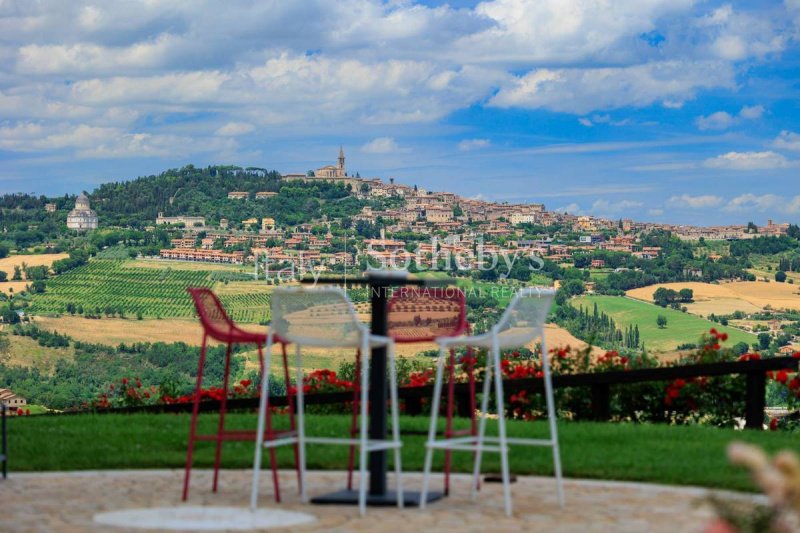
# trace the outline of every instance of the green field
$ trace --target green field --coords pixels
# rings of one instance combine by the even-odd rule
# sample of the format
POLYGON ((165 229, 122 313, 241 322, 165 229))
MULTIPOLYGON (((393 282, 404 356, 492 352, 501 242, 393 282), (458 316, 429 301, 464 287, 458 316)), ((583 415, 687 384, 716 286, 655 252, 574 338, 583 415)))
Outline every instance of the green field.
POLYGON ((571 301, 574 307, 585 306, 591 310, 596 302, 599 311, 607 313, 621 328, 634 324, 638 325, 641 337, 647 349, 654 351, 674 351, 678 345, 688 343, 697 343, 701 335, 714 327, 729 335, 728 346, 741 342, 752 344, 758 341, 756 336, 730 327, 724 327, 700 317, 672 309, 661 307, 625 297, 598 296, 582 296, 571 301), (656 322, 658 315, 667 317, 667 327, 659 328, 656 322))
MULTIPOLYGON (((33 296, 30 312, 41 314, 64 314, 68 303, 83 306, 85 312, 95 313, 99 309, 102 314, 108 305, 121 309, 131 318, 140 312, 143 317, 180 318, 195 316, 193 306, 186 291, 186 287, 212 287, 216 284, 211 270, 200 270, 195 263, 192 269, 184 269, 172 262, 162 268, 137 267, 132 261, 101 259, 94 259, 87 264, 48 280, 45 294, 33 296)), ((267 292, 250 290, 246 284, 238 291, 223 290, 220 298, 235 320, 252 323, 268 319, 269 297, 267 292)))
MULTIPOLYGON (((746 490, 755 490, 747 472, 729 465, 724 449, 732 440, 743 440, 762 446, 771 453, 781 449, 799 450, 796 433, 739 431, 701 426, 678 426, 639 424, 574 422, 560 421, 558 430, 565 477, 628 480, 746 490)), ((14 418, 9 421, 11 472, 27 471, 162 468, 180 468, 184 465, 190 415, 186 414, 38 416, 14 418)), ((428 427, 428 417, 401 417, 403 466, 405 471, 420 471, 423 463, 425 432, 428 427)), ((521 475, 533 474, 552 475, 552 462, 549 450, 511 446, 510 465, 512 472, 521 475)), ((344 470, 347 463, 347 448, 340 446, 310 446, 308 450, 308 468, 344 470)), ((309 415, 305 422, 310 435, 340 437, 349 433, 350 415, 309 415)), ((252 468, 253 446, 252 442, 229 442, 224 445, 223 463, 226 468, 252 468)), ((508 432, 515 437, 544 438, 547 430, 546 422, 508 421, 508 432)), ((225 422, 232 429, 254 428, 255 414, 230 413, 225 422)), ((213 462, 213 443, 199 443, 194 466, 207 469, 213 462)), ((471 472, 472 458, 470 453, 454 453, 453 470, 459 472, 471 472)), ((217 415, 203 414, 200 418, 200 431, 207 434, 216 430, 217 415)), ((278 448, 278 459, 281 466, 288 469, 293 464, 291 447, 278 448)), ((484 454, 484 471, 500 471, 498 454, 484 454)), ((434 471, 442 471, 443 453, 436 453, 434 471)), ((286 427, 286 416, 275 417, 276 428, 286 427)), ((468 419, 455 419, 456 429, 467 427, 468 419)), ((488 421, 488 434, 496 434, 495 421, 488 421)))

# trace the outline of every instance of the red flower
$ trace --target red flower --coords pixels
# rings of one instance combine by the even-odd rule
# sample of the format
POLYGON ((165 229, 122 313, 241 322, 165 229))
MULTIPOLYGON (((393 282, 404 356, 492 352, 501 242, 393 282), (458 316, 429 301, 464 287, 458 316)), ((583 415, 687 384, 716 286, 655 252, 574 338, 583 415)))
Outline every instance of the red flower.
POLYGON ((775 380, 783 384, 787 382, 788 378, 788 374, 786 370, 779 370, 775 376, 775 380))
POLYGON ((796 352, 795 351, 792 355, 792 357, 796 359, 800 359, 800 351, 796 352))
POLYGON ((769 425, 769 429, 772 431, 776 431, 778 428, 778 419, 776 418, 772 418, 770 421, 769 425))
POLYGON ((717 336, 718 332, 715 327, 710 329, 710 334, 714 336, 717 336))
POLYGON ((722 341, 727 341, 728 339, 728 334, 726 333, 722 333, 722 334, 718 336, 718 339, 722 341))
POLYGON ((674 399, 679 397, 680 395, 680 390, 676 388, 670 388, 667 393, 668 397, 674 399))
POLYGON ((240 381, 240 383, 241 385, 246 388, 250 386, 252 382, 252 381, 248 379, 244 379, 240 381))
POLYGON ((22 416, 24 413, 23 409, 22 408, 18 408, 17 413, 18 416, 22 416))

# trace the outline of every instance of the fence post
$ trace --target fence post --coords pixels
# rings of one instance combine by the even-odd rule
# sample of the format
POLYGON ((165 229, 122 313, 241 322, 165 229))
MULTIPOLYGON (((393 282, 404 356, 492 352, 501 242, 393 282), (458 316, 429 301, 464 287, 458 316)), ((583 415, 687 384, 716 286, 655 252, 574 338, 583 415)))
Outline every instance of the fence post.
POLYGON ((766 403, 766 375, 764 371, 758 372, 750 372, 746 373, 746 395, 745 418, 745 428, 759 430, 763 430, 764 414, 766 403))
POLYGON ((422 412, 422 395, 410 393, 405 395, 405 414, 412 416, 419 416, 422 412))
POLYGON ((601 383, 591 384, 591 406, 593 419, 597 421, 605 421, 610 419, 610 385, 601 383))

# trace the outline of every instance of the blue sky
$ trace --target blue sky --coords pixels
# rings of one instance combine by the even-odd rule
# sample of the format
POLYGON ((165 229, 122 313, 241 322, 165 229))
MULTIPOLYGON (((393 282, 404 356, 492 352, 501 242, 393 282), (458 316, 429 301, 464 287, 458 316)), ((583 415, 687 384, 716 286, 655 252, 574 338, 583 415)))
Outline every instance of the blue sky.
POLYGON ((494 0, 485 2, 339 1, 174 1, 54 2, 0 1, 0 192, 70 193, 187 164, 240 164, 296 173, 334 162, 340 144, 345 147, 349 171, 490 200, 544 202, 549 209, 652 221, 710 224, 800 220, 800 0, 725 3, 684 0, 494 0))

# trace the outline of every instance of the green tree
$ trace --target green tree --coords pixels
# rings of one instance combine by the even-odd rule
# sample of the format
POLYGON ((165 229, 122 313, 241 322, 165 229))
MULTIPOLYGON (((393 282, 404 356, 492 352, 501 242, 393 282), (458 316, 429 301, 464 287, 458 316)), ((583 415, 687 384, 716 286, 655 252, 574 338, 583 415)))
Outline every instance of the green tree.
POLYGON ((656 321, 659 328, 662 329, 666 328, 667 324, 668 321, 666 316, 662 315, 658 315, 657 317, 657 321, 656 321))
POLYGON ((780 270, 775 273, 775 280, 778 282, 782 283, 786 281, 787 276, 785 272, 781 270, 780 270))
POLYGON ((771 336, 767 333, 763 332, 765 333, 760 333, 758 336, 759 348, 763 350, 768 349, 771 341, 771 336))

